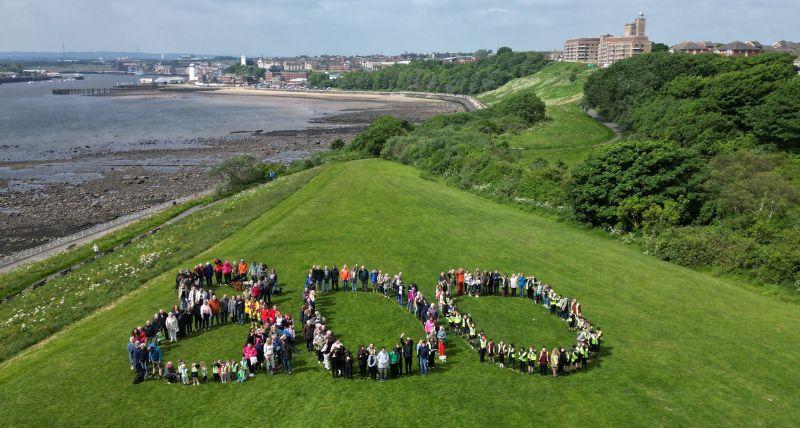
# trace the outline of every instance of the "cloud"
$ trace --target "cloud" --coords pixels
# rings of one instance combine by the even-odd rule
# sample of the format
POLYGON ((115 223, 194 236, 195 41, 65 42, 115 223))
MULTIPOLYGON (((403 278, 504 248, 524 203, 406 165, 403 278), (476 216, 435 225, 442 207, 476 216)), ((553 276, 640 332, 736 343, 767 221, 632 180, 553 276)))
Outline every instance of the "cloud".
POLYGON ((642 10, 648 12, 648 33, 653 40, 671 43, 687 39, 712 39, 722 41, 755 39, 765 41, 783 39, 800 40, 800 27, 795 22, 800 13, 800 1, 776 0, 768 3, 751 0, 711 0, 707 1, 607 0, 601 3, 585 0, 228 0, 71 0, 67 2, 1 0, 0 5, 0 50, 33 50, 58 51, 63 41, 69 50, 134 50, 138 45, 143 52, 193 52, 197 53, 290 55, 302 53, 362 53, 416 51, 473 50, 507 45, 517 49, 547 50, 560 47, 566 38, 622 32, 622 25, 642 10))

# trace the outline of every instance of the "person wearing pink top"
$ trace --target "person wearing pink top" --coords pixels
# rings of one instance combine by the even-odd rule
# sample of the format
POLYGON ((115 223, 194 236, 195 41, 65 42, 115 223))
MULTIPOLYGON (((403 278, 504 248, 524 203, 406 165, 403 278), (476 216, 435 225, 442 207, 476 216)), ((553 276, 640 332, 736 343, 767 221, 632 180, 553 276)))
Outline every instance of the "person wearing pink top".
POLYGON ((432 318, 429 318, 425 323, 424 328, 427 336, 431 334, 431 332, 435 331, 435 323, 432 318))
POLYGON ((251 377, 255 371, 257 362, 258 362, 257 357, 258 354, 256 349, 252 343, 247 343, 242 352, 244 357, 247 362, 249 372, 251 377))
POLYGON ((222 268, 222 272, 224 276, 224 280, 225 284, 229 284, 231 280, 231 276, 233 269, 233 268, 229 260, 226 260, 223 264, 222 268))

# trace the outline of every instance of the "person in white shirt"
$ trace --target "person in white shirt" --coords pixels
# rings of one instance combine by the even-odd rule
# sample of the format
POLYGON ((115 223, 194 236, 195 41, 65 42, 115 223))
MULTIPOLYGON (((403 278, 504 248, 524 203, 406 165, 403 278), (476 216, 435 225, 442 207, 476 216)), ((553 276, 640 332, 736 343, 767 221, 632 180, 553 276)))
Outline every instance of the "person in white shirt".
POLYGON ((383 346, 377 356, 377 364, 379 375, 380 381, 382 382, 386 381, 387 377, 387 370, 389 366, 389 357, 388 353, 383 346))

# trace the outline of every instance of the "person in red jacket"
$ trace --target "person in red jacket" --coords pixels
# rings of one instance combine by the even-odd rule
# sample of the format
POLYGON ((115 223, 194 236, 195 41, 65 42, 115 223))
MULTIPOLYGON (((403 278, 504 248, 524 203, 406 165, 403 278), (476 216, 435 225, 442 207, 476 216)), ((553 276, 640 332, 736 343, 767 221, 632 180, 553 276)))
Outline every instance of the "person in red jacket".
POLYGON ((222 262, 218 259, 214 259, 214 269, 216 280, 216 282, 218 286, 222 284, 223 274, 223 266, 222 262))

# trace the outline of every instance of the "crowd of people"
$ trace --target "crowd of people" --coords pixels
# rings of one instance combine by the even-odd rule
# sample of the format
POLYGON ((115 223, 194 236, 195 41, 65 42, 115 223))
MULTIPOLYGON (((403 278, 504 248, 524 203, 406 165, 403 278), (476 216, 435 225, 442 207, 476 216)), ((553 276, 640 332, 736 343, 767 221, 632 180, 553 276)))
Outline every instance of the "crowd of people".
POLYGON ((446 332, 443 325, 438 325, 439 315, 435 303, 430 303, 414 283, 405 284, 402 273, 392 275, 377 269, 368 270, 364 265, 350 269, 346 264, 339 270, 335 264, 331 267, 312 266, 306 278, 301 315, 307 351, 316 353, 318 363, 332 374, 333 378, 385 380, 414 375, 414 358, 420 375, 426 375, 440 363, 446 362, 446 332), (316 292, 340 292, 368 292, 377 293, 391 299, 415 315, 423 325, 425 335, 416 342, 403 332, 396 343, 389 346, 378 346, 373 343, 360 345, 357 350, 349 350, 326 326, 325 319, 316 308, 316 292))
MULTIPOLYGON (((588 368, 590 360, 597 356, 602 335, 583 315, 582 306, 576 299, 560 295, 550 286, 529 274, 501 274, 497 271, 453 269, 440 274, 434 294, 427 297, 414 282, 406 284, 402 273, 392 274, 355 264, 341 268, 312 266, 306 278, 299 320, 306 351, 314 353, 319 364, 331 373, 333 378, 385 380, 414 375, 414 358, 420 375, 426 375, 439 363, 446 362, 447 325, 450 332, 463 336, 477 353, 481 363, 488 361, 521 373, 558 376, 588 368), (361 344, 357 349, 348 349, 326 326, 326 320, 316 306, 317 292, 375 292, 395 302, 416 317, 424 327, 424 334, 416 342, 403 332, 395 343, 383 346, 361 344), (476 327, 474 319, 456 306, 456 299, 464 295, 477 297, 486 295, 524 298, 544 307, 564 321, 568 329, 576 333, 576 342, 570 346, 540 347, 495 340, 476 327)), ((170 383, 198 385, 204 382, 243 382, 261 372, 272 374, 279 372, 291 374, 296 337, 294 322, 290 314, 281 312, 272 302, 272 296, 278 293, 277 273, 262 263, 214 261, 178 272, 175 283, 178 302, 170 311, 160 310, 148 321, 132 330, 128 345, 128 355, 132 370, 136 371, 135 384, 149 378, 165 379, 170 383), (168 361, 164 366, 161 346, 228 323, 251 324, 240 358, 215 360, 208 367, 205 362, 168 361), (240 293, 218 297, 217 288, 225 284, 233 286, 241 283, 240 293)))
POLYGON ((587 369, 590 359, 598 355, 602 331, 595 328, 583 315, 581 303, 576 299, 560 295, 548 284, 543 283, 533 275, 515 274, 500 274, 498 270, 484 271, 476 269, 473 273, 461 268, 440 273, 437 284, 437 292, 446 296, 443 303, 446 316, 450 329, 465 337, 469 342, 472 349, 477 351, 481 363, 488 361, 523 373, 532 374, 538 370, 539 375, 551 374, 556 377, 578 370, 587 369), (496 342, 483 331, 478 331, 473 318, 469 314, 461 312, 455 305, 455 297, 465 295, 478 297, 484 295, 524 298, 547 309, 551 314, 560 318, 566 323, 569 330, 576 333, 576 343, 570 346, 554 346, 549 350, 544 344, 538 350, 534 344, 516 346, 512 343, 501 340, 496 342))
POLYGON ((242 352, 241 360, 218 360, 211 363, 212 380, 220 382, 243 381, 261 370, 271 374, 281 370, 287 373, 292 373, 291 361, 295 337, 291 315, 281 313, 272 302, 272 297, 280 292, 276 270, 268 268, 266 264, 253 262, 250 266, 242 260, 234 263, 216 259, 203 265, 199 264, 193 269, 180 270, 174 279, 178 302, 168 311, 160 310, 149 320, 131 331, 127 348, 131 369, 136 372, 135 384, 149 378, 163 378, 172 383, 197 384, 208 379, 206 362, 187 362, 180 360, 175 366, 171 361, 163 364, 161 346, 165 343, 172 343, 228 323, 252 324, 242 352), (236 294, 218 296, 217 289, 222 285, 230 285, 236 289, 236 294))

